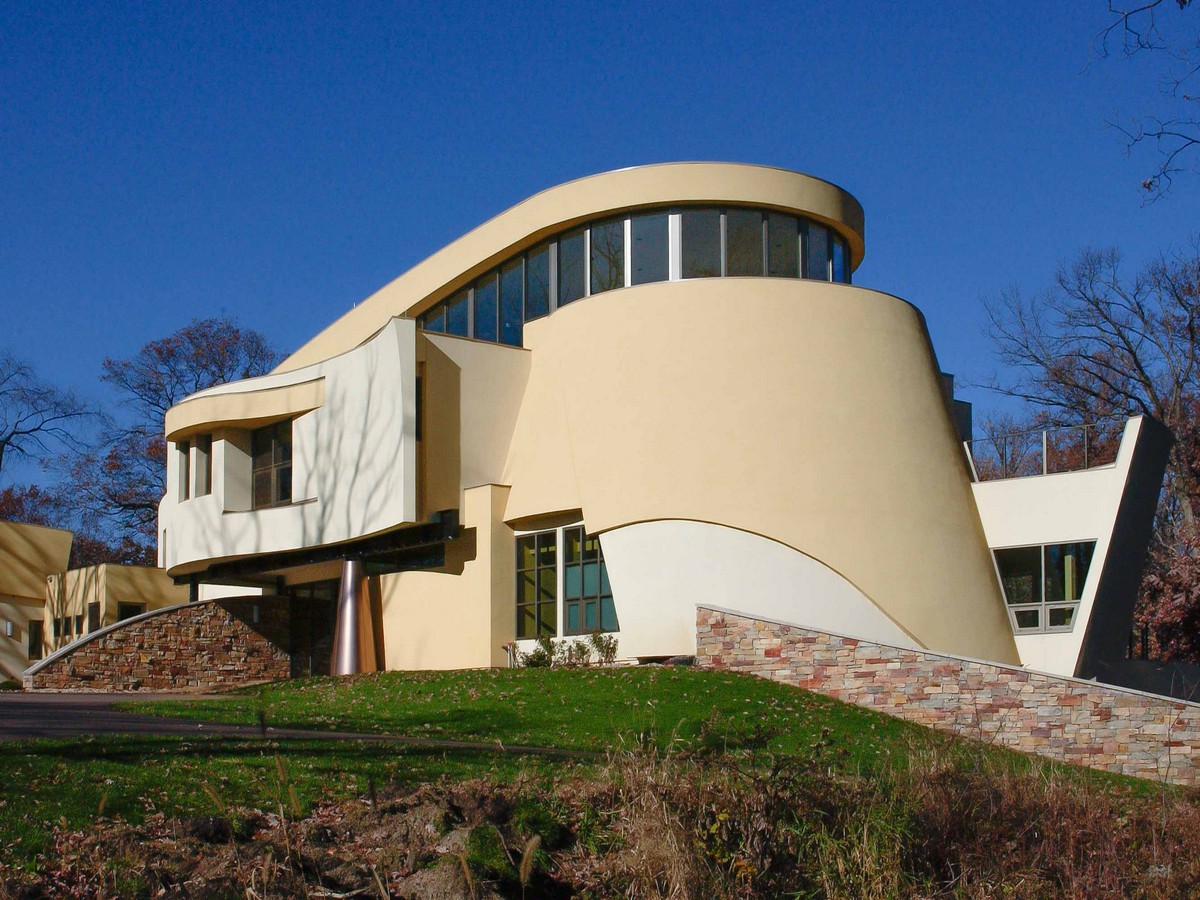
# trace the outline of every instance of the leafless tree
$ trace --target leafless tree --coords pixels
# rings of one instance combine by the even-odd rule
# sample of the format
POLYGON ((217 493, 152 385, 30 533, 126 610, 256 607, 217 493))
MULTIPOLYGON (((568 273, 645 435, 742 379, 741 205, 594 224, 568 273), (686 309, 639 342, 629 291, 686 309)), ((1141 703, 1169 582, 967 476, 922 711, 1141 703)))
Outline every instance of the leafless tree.
POLYGON ((1198 8, 1189 0, 1144 0, 1132 3, 1110 0, 1111 21, 1094 39, 1095 54, 1101 59, 1116 53, 1128 58, 1140 55, 1154 55, 1167 61, 1162 78, 1163 110, 1158 113, 1149 113, 1124 122, 1113 122, 1127 137, 1127 151, 1141 144, 1153 145, 1159 157, 1157 170, 1141 183, 1150 200, 1158 199, 1170 190, 1175 176, 1187 170, 1200 144, 1200 96, 1194 90, 1200 82, 1200 20, 1179 14, 1188 7, 1198 8), (1177 12, 1163 8, 1177 6, 1177 12))
POLYGON ((6 350, 0 350, 0 473, 5 462, 17 458, 34 458, 51 452, 56 448, 75 443, 80 425, 89 414, 87 403, 72 393, 63 391, 41 380, 28 363, 18 359, 6 350))
POLYGON ((1012 290, 986 303, 990 333, 1002 361, 1018 374, 1006 380, 994 380, 989 387, 1030 403, 1048 424, 1066 424, 1136 414, 1151 415, 1170 428, 1177 441, 1171 462, 1170 485, 1183 524, 1195 525, 1197 488, 1200 483, 1200 437, 1196 422, 1200 407, 1200 243, 1198 239, 1184 252, 1156 260, 1130 278, 1123 273, 1117 250, 1085 251, 1074 262, 1059 269, 1053 288, 1031 299, 1012 290))

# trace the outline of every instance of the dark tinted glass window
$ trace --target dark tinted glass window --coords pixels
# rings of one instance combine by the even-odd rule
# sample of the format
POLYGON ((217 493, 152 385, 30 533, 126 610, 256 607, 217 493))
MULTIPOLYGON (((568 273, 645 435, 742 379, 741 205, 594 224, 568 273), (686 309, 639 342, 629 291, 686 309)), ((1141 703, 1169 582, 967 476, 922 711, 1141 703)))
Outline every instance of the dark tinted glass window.
POLYGON ((478 339, 495 342, 498 337, 498 293, 496 272, 491 272, 476 283, 475 292, 475 321, 474 336, 478 339))
POLYGON ((469 318, 469 311, 468 292, 464 291, 447 301, 445 305, 445 333, 461 336, 468 336, 469 318))
POLYGON ((445 311, 444 306, 440 305, 422 316, 420 320, 422 329, 431 332, 444 332, 445 328, 445 311))
POLYGON ((716 209, 691 209, 682 211, 681 218, 682 265, 681 274, 683 278, 713 277, 721 275, 721 247, 720 212, 716 209))
POLYGON ((634 285, 668 280, 669 274, 668 249, 668 215, 663 214, 637 215, 631 217, 631 280, 634 285))
POLYGON ((763 217, 760 211, 737 209, 729 209, 726 215, 727 242, 726 261, 726 273, 730 276, 760 276, 764 275, 763 264, 763 217))
POLYGON ((526 321, 546 315, 549 311, 550 295, 549 245, 543 245, 529 253, 526 260, 525 273, 526 273, 525 316, 526 321))
POLYGON ((823 226, 811 222, 808 228, 805 277, 820 280, 829 280, 829 237, 828 230, 823 226))
POLYGON ((1045 601, 1050 602, 1068 602, 1080 600, 1094 549, 1094 542, 1045 546, 1045 601))
POLYGON ((591 226, 591 293, 596 294, 609 290, 624 287, 624 220, 615 220, 591 226))
POLYGON ((500 282, 501 301, 500 306, 501 325, 500 336, 501 342, 513 346, 521 346, 522 340, 524 285, 523 260, 519 258, 504 266, 501 271, 500 282))
POLYGON ((832 267, 832 281, 842 283, 849 283, 849 271, 847 247, 844 241, 839 237, 835 237, 833 242, 832 267))
POLYGON ((292 496, 292 424, 290 419, 255 430, 252 434, 252 507, 259 508, 290 503, 292 496))
POLYGON ((559 307, 583 297, 585 290, 585 277, 586 269, 584 252, 585 248, 585 236, 583 231, 579 230, 563 236, 558 243, 558 286, 557 303, 559 307))
POLYGON ((999 570, 1006 601, 1010 604, 1025 604, 1041 602, 1040 590, 1041 572, 1041 547, 1031 547, 999 549, 994 552, 999 570))
POLYGON ((798 221, 795 217, 777 213, 768 213, 768 272, 769 276, 798 278, 800 274, 799 257, 799 228, 798 221))

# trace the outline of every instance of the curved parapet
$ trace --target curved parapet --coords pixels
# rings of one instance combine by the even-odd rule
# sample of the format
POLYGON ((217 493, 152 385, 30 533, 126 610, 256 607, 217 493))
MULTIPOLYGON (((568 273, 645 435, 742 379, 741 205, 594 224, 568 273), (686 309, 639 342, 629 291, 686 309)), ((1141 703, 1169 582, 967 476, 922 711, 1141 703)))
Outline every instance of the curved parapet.
POLYGON ((566 228, 600 217, 636 209, 726 203, 795 213, 825 225, 847 243, 850 269, 856 268, 864 256, 864 217, 861 205, 846 191, 828 182, 796 172, 771 167, 725 163, 672 163, 637 167, 591 176, 550 188, 505 211, 429 257, 357 305, 285 360, 276 371, 291 371, 349 350, 368 338, 394 316, 418 316, 506 258, 566 228))
POLYGON ((843 285, 784 279, 712 279, 648 285, 570 307, 528 326, 524 339, 533 361, 503 480, 512 487, 504 519, 515 527, 532 527, 551 511, 581 510, 589 532, 601 532, 666 518, 713 522, 772 539, 819 560, 853 584, 919 645, 1010 663, 1018 657, 973 497, 966 462, 947 409, 922 317, 911 305, 883 294, 843 285))

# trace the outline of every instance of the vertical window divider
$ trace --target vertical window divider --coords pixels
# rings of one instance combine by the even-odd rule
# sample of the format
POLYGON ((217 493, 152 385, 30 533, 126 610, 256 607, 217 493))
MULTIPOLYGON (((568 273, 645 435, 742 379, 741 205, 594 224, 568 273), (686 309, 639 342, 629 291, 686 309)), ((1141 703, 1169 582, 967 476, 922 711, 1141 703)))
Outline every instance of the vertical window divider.
POLYGON ((761 258, 761 267, 762 273, 765 277, 770 274, 769 259, 769 233, 768 229, 769 213, 765 211, 761 213, 760 234, 761 258))
POLYGON ((558 309, 558 240, 550 240, 548 248, 548 278, 549 282, 548 289, 548 314, 552 313, 558 309))
POLYGON ((591 226, 586 226, 582 229, 583 235, 583 293, 581 299, 587 298, 591 296, 591 226))
POLYGON ((632 285, 632 220, 631 216, 625 216, 623 220, 623 241, 624 245, 623 262, 623 282, 622 287, 628 287, 632 285))
POLYGON ((467 336, 474 339, 475 331, 475 290, 473 284, 467 288, 467 336))
POLYGON ((725 209, 720 210, 720 277, 727 277, 727 213, 725 209))
POLYGON ((682 279, 682 216, 680 210, 671 210, 668 214, 668 281, 678 281, 682 279))

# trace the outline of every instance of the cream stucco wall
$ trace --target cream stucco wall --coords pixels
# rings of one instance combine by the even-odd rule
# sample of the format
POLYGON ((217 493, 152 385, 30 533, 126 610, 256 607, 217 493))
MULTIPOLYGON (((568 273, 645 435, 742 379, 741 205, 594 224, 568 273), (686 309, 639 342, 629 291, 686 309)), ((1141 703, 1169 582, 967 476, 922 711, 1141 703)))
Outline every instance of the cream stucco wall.
POLYGON ((43 617, 43 601, 0 594, 0 678, 20 680, 22 674, 29 664, 28 646, 30 620, 41 621, 43 617))
POLYGON ((550 188, 505 211, 429 257, 350 310, 288 358, 276 371, 283 372, 305 367, 358 346, 394 316, 419 314, 509 255, 575 223, 610 213, 645 206, 728 202, 800 212, 835 228, 849 243, 853 268, 858 265, 864 254, 864 220, 862 207, 850 194, 833 184, 804 174, 771 167, 724 163, 672 163, 637 167, 599 174, 550 188))
MULTIPOLYGON (((70 531, 34 525, 0 521, 0 677, 19 679, 29 663, 29 622, 44 620, 47 578, 67 568, 73 535, 70 531)), ((45 630, 52 631, 48 622, 45 630)))
POLYGON ((447 564, 442 570, 405 572, 380 578, 381 606, 387 669, 449 669, 503 665, 507 657, 502 645, 514 638, 515 538, 502 521, 508 488, 495 485, 483 485, 465 490, 461 522, 465 534, 447 547, 447 564))
POLYGON ((921 316, 913 306, 890 296, 844 285, 799 280, 726 278, 642 285, 578 302, 526 326, 525 343, 532 353, 532 368, 503 480, 512 486, 506 519, 516 525, 553 510, 581 509, 589 531, 600 532, 644 521, 679 519, 718 523, 783 542, 842 574, 918 643, 942 651, 1013 663, 1018 657, 970 487, 967 465, 943 399, 939 373, 921 316))
MULTIPOLYGON (((172 410, 173 435, 183 437, 202 427, 212 429, 212 488, 210 494, 181 499, 179 453, 168 453, 167 485, 172 486, 160 505, 160 562, 174 576, 196 571, 211 563, 236 557, 337 543, 416 521, 416 330, 412 320, 392 319, 367 344, 304 370, 235 382, 202 392, 172 410), (272 508, 251 509, 250 429, 263 423, 262 415, 298 405, 300 410, 319 398, 322 404, 293 419, 292 503, 272 508)), ((194 484, 198 465, 191 465, 194 484)))
POLYGON ((1112 535, 1134 457, 1135 447, 1143 420, 1137 417, 1127 422, 1115 464, 1080 471, 989 481, 972 485, 990 548, 1002 548, 1092 541, 1096 543, 1073 627, 1070 632, 1018 634, 1015 638, 1022 664, 1035 670, 1073 677, 1088 624, 1093 612, 1099 580, 1108 559, 1112 535))
POLYGON ((176 586, 161 568, 101 564, 70 570, 47 577, 45 584, 45 605, 44 652, 49 653, 87 632, 88 626, 88 606, 92 603, 100 603, 100 618, 98 627, 105 627, 118 621, 119 606, 123 603, 143 605, 146 611, 186 603, 188 599, 188 587, 176 586), (71 619, 70 628, 57 640, 54 636, 53 621, 64 617, 71 619), (83 630, 76 628, 77 617, 81 618, 83 630))

